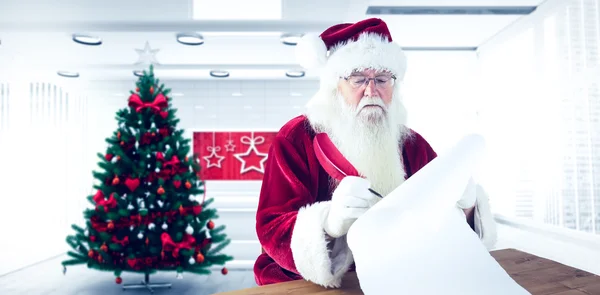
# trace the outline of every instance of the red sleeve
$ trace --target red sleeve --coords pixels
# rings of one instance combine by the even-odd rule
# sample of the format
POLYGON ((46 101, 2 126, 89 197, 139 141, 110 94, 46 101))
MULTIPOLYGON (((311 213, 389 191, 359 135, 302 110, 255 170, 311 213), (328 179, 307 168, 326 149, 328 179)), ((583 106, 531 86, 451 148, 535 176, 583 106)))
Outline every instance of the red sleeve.
POLYGON ((257 221, 256 228, 259 240, 267 254, 271 257, 282 267, 289 271, 297 273, 290 247, 290 242, 298 211, 302 207, 315 202, 316 197, 308 186, 311 182, 310 172, 305 159, 293 144, 283 137, 277 136, 271 146, 265 169, 257 212, 257 221))
POLYGON ((353 261, 351 254, 347 249, 345 238, 334 240, 331 246, 322 227, 329 212, 329 201, 318 202, 319 189, 328 183, 319 184, 320 167, 312 149, 312 142, 309 135, 303 136, 289 138, 282 136, 277 136, 271 146, 263 180, 257 212, 256 227, 258 238, 264 250, 278 265, 286 270, 300 275, 305 279, 327 287, 339 287, 341 279, 353 261))

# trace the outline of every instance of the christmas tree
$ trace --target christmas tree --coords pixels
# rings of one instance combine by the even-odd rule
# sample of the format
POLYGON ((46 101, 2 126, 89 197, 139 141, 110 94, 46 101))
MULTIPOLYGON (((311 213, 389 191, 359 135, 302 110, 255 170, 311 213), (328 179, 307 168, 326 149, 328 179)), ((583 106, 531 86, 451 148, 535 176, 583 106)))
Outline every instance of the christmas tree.
MULTIPOLYGON (((190 155, 190 140, 183 138, 183 130, 175 129, 179 121, 175 116, 176 110, 171 107, 170 89, 166 89, 154 76, 153 66, 137 80, 135 92, 131 91, 127 107, 118 111, 116 115, 118 127, 106 141, 108 146, 105 154, 99 153, 101 172, 94 171, 93 175, 100 182, 94 186, 95 194, 87 197, 93 207, 84 211, 86 229, 72 224, 75 233, 67 237, 66 241, 73 249, 67 253, 71 258, 62 262, 64 272, 69 265, 86 264, 90 268, 105 271, 113 271, 118 284, 122 283, 121 275, 123 271, 143 273, 148 284, 148 276, 157 271, 176 271, 179 277, 183 271, 198 274, 210 274, 213 266, 222 265, 234 258, 220 253, 230 242, 224 233, 225 225, 215 227, 214 219, 218 218, 216 210, 207 208, 213 200, 205 198, 204 183, 198 179, 200 167, 196 155, 190 155)), ((224 266, 221 271, 225 275, 228 271, 224 266)))

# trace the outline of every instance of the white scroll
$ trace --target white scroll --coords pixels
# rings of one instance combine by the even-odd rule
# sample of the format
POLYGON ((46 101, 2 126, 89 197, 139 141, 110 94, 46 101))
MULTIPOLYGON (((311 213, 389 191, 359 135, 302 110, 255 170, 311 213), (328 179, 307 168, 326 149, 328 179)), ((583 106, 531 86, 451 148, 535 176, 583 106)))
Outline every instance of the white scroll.
POLYGON ((490 254, 466 221, 464 213, 455 205, 462 195, 483 154, 485 144, 483 138, 477 135, 469 135, 461 140, 454 148, 433 160, 373 207, 356 221, 347 235, 349 246, 354 256, 357 273, 361 288, 366 295, 406 294, 435 295, 517 295, 530 294, 512 279, 490 254))

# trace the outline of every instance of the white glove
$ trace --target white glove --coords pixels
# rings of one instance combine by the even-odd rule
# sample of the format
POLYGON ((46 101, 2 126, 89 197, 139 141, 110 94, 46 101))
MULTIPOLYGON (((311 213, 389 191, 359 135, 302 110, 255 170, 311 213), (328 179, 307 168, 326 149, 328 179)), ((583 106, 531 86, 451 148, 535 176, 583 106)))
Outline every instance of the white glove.
POLYGON ((467 209, 471 208, 475 205, 476 201, 476 185, 472 177, 471 177, 460 200, 458 200, 456 204, 459 208, 463 209, 467 209))
POLYGON ((335 190, 332 197, 329 213, 324 225, 324 229, 328 235, 334 238, 340 237, 346 234, 353 222, 381 199, 368 190, 370 187, 370 182, 363 178, 352 176, 346 176, 339 184, 335 190))

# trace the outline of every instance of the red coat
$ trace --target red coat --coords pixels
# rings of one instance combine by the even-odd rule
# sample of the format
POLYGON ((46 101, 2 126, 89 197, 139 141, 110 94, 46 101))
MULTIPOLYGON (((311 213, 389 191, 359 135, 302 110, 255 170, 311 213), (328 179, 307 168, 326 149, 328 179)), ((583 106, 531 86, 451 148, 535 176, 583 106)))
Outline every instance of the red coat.
MULTIPOLYGON (((320 165, 313 150, 312 140, 315 135, 306 117, 299 116, 286 123, 272 142, 262 184, 256 219, 257 234, 264 251, 258 258, 254 267, 255 278, 258 285, 263 285, 305 278, 323 286, 339 287, 343 274, 351 267, 353 260, 347 249, 345 237, 339 239, 330 255, 327 247, 333 246, 325 238, 322 224, 328 213, 332 190, 329 176, 320 165)), ((412 175, 437 156, 436 153, 424 138, 412 130, 412 136, 408 137, 402 145, 402 152, 407 178, 412 175)))

